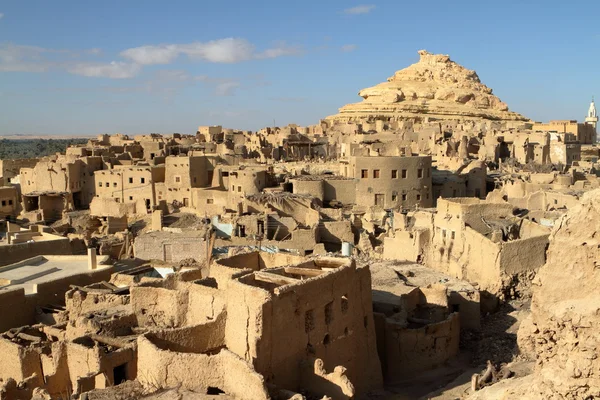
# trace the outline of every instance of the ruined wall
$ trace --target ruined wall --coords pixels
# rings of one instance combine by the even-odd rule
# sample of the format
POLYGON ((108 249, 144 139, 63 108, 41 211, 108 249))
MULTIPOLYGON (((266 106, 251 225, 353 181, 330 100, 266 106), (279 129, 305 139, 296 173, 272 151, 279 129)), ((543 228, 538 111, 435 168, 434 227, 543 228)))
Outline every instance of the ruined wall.
POLYGON ((502 243, 502 248, 499 261, 499 265, 501 274, 513 275, 528 271, 535 271, 545 263, 546 257, 546 249, 549 242, 548 240, 549 234, 511 241, 502 243))
POLYGON ((397 231, 394 233, 394 237, 384 237, 384 248, 383 257, 384 259, 417 262, 428 253, 430 241, 431 239, 429 230, 421 228, 409 231, 397 231))
POLYGON ((214 352, 225 346, 225 336, 226 314, 224 311, 215 316, 214 320, 195 325, 171 329, 162 329, 154 332, 148 336, 156 346, 162 349, 176 352, 200 354, 205 353, 214 352))
POLYGON ((11 179, 19 175, 21 168, 32 168, 36 165, 39 160, 38 158, 32 158, 28 159, 10 159, 0 160, 0 177, 4 178, 5 183, 10 183, 11 179))
POLYGON ((298 390, 309 387, 298 372, 298 365, 308 356, 323 359, 325 370, 332 371, 337 366, 341 365, 348 369, 346 374, 356 389, 357 395, 381 384, 380 364, 376 352, 376 342, 371 307, 370 273, 367 268, 355 269, 354 265, 339 268, 336 272, 305 280, 302 284, 279 287, 274 297, 261 288, 248 286, 252 281, 252 274, 229 285, 231 295, 228 299, 228 323, 226 333, 228 348, 248 360, 254 359, 255 370, 268 377, 268 381, 291 390, 298 390), (248 337, 241 341, 233 335, 240 329, 248 329, 248 337))
POLYGON ((3 187, 0 181, 0 219, 3 219, 7 216, 16 216, 19 204, 17 194, 17 187, 3 187))
POLYGON ((40 378, 43 376, 38 354, 36 350, 27 348, 0 337, 0 354, 2 354, 2 361, 0 364, 0 380, 6 380, 12 378, 19 382, 35 373, 40 378))
POLYGON ((70 285, 84 286, 103 281, 109 281, 114 268, 111 266, 105 268, 72 275, 39 283, 33 285, 33 291, 35 294, 35 300, 37 305, 56 304, 65 304, 65 295, 70 289, 70 285))
POLYGON ((142 336, 138 340, 138 379, 143 386, 154 389, 180 387, 191 390, 205 390, 210 387, 220 389, 232 397, 242 399, 268 399, 269 396, 262 376, 254 371, 252 366, 231 352, 225 349, 214 355, 185 353, 160 349, 147 338, 142 336))
POLYGON ((166 328, 172 328, 184 326, 186 316, 188 297, 187 291, 174 290, 158 287, 135 286, 130 288, 131 298, 131 306, 136 316, 138 325, 143 326, 166 328))
POLYGON ((547 262, 540 269, 534 282, 530 317, 522 322, 518 334, 519 349, 536 361, 532 384, 527 387, 528 394, 535 390, 536 398, 590 399, 600 397, 600 370, 598 360, 598 332, 600 328, 600 304, 598 262, 600 255, 598 224, 600 217, 600 190, 594 190, 584 195, 581 204, 571 209, 556 223, 551 235, 547 262))
POLYGON ((390 319, 386 319, 382 328, 383 332, 379 335, 385 342, 381 356, 384 369, 384 380, 389 384, 405 380, 411 377, 415 377, 424 372, 441 366, 447 361, 458 354, 459 350, 460 326, 460 319, 458 313, 453 313, 444 321, 416 328, 408 328, 390 319))
POLYGON ((344 242, 354 243, 354 235, 352 231, 351 222, 349 221, 324 221, 319 226, 319 242, 326 242, 336 244, 340 244, 344 242))
POLYGON ((25 294, 24 289, 9 289, 0 291, 0 332, 4 332, 10 329, 35 323, 35 308, 36 304, 31 297, 26 297, 25 294))

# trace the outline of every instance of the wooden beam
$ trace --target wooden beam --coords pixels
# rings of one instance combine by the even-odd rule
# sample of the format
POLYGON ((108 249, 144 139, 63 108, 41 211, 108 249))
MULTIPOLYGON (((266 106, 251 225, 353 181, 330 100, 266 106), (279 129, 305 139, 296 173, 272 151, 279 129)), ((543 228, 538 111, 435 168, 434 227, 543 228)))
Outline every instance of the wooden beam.
POLYGON ((294 267, 285 267, 284 269, 286 273, 305 276, 314 277, 322 275, 324 271, 317 269, 302 268, 294 267))
POLYGON ((275 284, 279 285, 283 285, 294 284, 300 282, 301 280, 293 278, 283 276, 262 271, 258 271, 260 272, 255 272, 255 277, 257 280, 275 284))

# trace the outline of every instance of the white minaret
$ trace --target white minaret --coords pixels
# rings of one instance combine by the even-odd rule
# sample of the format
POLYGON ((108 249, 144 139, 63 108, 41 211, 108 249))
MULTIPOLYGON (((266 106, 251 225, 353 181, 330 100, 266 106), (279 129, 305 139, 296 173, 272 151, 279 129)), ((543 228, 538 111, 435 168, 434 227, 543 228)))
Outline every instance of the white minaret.
MULTIPOLYGON (((592 98, 592 101, 589 108, 587 116, 585 119, 585 123, 593 126, 595 131, 597 129, 598 117, 597 112, 594 101, 594 98, 592 98)), ((596 135, 593 136, 596 137, 596 135)))

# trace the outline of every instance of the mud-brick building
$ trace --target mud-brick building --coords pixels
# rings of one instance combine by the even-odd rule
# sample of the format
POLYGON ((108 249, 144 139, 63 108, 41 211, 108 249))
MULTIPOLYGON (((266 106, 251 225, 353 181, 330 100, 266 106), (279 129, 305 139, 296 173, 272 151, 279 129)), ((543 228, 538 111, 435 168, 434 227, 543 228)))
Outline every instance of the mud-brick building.
POLYGON ((206 156, 170 156, 165 158, 165 185, 164 189, 165 193, 163 197, 168 203, 178 202, 182 205, 188 207, 195 207, 193 189, 208 187, 212 181, 213 167, 206 156))
POLYGON ((95 171, 96 189, 96 197, 109 198, 119 203, 131 203, 143 201, 147 209, 149 210, 160 202, 164 195, 161 191, 165 178, 165 169, 164 165, 152 166, 134 166, 125 166, 119 167, 109 170, 95 171))
POLYGON ((272 261, 262 258, 262 253, 249 253, 215 262, 211 267, 210 275, 228 292, 226 336, 228 349, 252 363, 257 372, 264 376, 266 382, 293 391, 309 390, 319 394, 343 394, 347 396, 364 394, 382 384, 381 368, 376 350, 375 326, 373 322, 370 273, 368 268, 357 268, 352 260, 337 258, 321 258, 264 269, 260 267, 272 261), (337 375, 335 383, 326 378, 325 374, 337 375), (246 331, 247 335, 240 337, 236 332, 246 331))
POLYGON ((431 156, 358 156, 348 156, 348 162, 341 165, 341 175, 356 179, 356 204, 368 207, 380 207, 385 209, 394 208, 411 209, 417 207, 431 207, 433 203, 431 168, 431 156))
POLYGON ((10 159, 0 160, 0 178, 4 178, 4 184, 12 183, 11 182, 12 179, 20 174, 21 168, 32 168, 36 165, 39 160, 38 158, 32 158, 28 159, 10 159))
POLYGON ((0 186, 0 220, 4 220, 8 217, 16 217, 19 209, 17 188, 12 186, 0 186))
POLYGON ((101 157, 83 157, 79 158, 62 156, 54 157, 39 162, 32 168, 22 168, 20 179, 24 216, 31 221, 53 221, 61 218, 64 212, 76 209, 87 208, 96 194, 95 187, 94 172, 103 169, 104 164, 101 157))

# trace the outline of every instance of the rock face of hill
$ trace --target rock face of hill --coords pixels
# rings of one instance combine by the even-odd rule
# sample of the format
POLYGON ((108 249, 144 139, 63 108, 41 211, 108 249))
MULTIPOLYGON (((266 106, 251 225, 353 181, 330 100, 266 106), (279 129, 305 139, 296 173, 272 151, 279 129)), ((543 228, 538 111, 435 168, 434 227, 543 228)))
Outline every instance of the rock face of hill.
POLYGON ((492 94, 492 90, 481 82, 476 72, 468 69, 451 60, 448 55, 433 54, 421 49, 419 62, 397 72, 385 82, 362 90, 358 93, 364 100, 358 103, 349 104, 339 109, 339 114, 326 118, 333 121, 352 121, 384 119, 391 121, 397 120, 418 119, 425 117, 448 120, 485 120, 508 121, 524 121, 528 120, 521 115, 508 110, 508 106, 496 96, 492 94))

